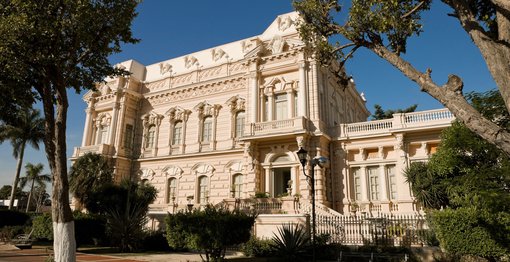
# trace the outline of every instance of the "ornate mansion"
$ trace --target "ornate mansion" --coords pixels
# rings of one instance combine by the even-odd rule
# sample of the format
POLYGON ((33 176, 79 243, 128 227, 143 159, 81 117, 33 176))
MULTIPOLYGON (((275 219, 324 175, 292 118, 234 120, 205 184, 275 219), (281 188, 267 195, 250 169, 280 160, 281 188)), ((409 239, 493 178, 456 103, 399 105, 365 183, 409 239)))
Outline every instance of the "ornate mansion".
POLYGON ((132 178, 154 185, 158 191, 158 198, 151 207, 151 214, 163 214, 210 203, 230 202, 239 204, 256 196, 268 195, 272 205, 292 195, 293 202, 308 203, 310 198, 310 184, 305 174, 310 174, 312 166, 308 163, 304 170, 296 153, 301 147, 307 151, 309 160, 321 156, 329 158, 329 165, 324 167, 314 166, 316 199, 319 210, 347 214, 354 212, 379 213, 418 213, 421 209, 415 202, 402 172, 412 161, 425 161, 437 149, 440 131, 451 124, 453 116, 445 109, 394 115, 390 120, 366 121, 369 115, 364 96, 357 91, 352 81, 346 86, 340 85, 329 71, 308 55, 296 29, 297 12, 278 16, 263 34, 146 66, 131 59, 118 65, 131 72, 131 76, 108 79, 83 97, 87 106, 83 139, 80 147, 75 148, 73 159, 87 152, 101 153, 111 159, 117 181, 123 178, 132 178))

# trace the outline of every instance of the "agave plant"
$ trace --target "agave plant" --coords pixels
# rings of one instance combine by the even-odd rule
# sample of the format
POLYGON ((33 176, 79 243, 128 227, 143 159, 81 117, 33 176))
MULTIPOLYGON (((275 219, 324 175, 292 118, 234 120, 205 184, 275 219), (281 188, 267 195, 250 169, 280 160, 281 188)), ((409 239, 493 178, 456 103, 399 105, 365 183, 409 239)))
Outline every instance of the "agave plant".
POLYGON ((288 261, 293 261, 300 260, 302 254, 306 253, 309 248, 311 244, 311 240, 310 235, 308 231, 304 226, 300 224, 296 225, 290 224, 285 224, 281 227, 277 229, 279 230, 274 234, 273 239, 273 244, 272 246, 277 253, 288 261))

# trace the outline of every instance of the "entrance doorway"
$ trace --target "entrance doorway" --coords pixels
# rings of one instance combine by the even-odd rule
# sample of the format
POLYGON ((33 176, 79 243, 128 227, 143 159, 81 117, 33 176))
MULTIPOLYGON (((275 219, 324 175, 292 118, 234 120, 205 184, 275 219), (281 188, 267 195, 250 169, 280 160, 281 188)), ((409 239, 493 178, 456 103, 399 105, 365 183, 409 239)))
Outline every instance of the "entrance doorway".
POLYGON ((281 168, 274 168, 273 171, 273 197, 277 197, 282 195, 287 192, 288 184, 291 179, 291 168, 289 167, 283 167, 281 168))

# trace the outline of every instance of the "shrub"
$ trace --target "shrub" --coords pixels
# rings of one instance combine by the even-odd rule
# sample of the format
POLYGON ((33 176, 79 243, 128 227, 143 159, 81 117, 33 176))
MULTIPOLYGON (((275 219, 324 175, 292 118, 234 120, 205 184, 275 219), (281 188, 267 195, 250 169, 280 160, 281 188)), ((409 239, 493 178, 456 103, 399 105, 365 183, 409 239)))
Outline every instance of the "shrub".
POLYGON ((19 226, 24 225, 29 221, 30 217, 28 214, 22 212, 11 210, 0 210, 0 228, 7 226, 19 226))
POLYGON ((305 227, 299 224, 299 225, 286 224, 279 228, 278 227, 278 232, 275 233, 273 237, 273 247, 278 254, 284 258, 289 261, 303 260, 302 256, 307 252, 309 248, 311 243, 311 239, 309 234, 305 227))
POLYGON ((75 233, 76 243, 77 247, 83 245, 97 245, 105 239, 106 221, 103 216, 87 214, 77 211, 73 213, 75 221, 75 233))
POLYGON ((510 241, 510 214, 502 212, 497 213, 473 208, 459 208, 457 209, 447 209, 440 211, 434 211, 432 214, 432 223, 442 248, 450 253, 458 255, 473 255, 491 259, 495 259, 504 255, 510 253, 510 248, 508 244, 510 241))
POLYGON ((0 241, 5 242, 7 242, 17 235, 27 233, 30 233, 26 231, 29 230, 27 231, 31 230, 25 226, 5 226, 0 229, 0 241))
POLYGON ((35 216, 33 219, 32 223, 33 231, 32 237, 36 239, 54 240, 53 239, 53 227, 52 218, 50 213, 43 213, 43 214, 35 216))
POLYGON ((146 232, 146 234, 142 242, 143 248, 144 250, 149 251, 171 251, 171 249, 165 236, 163 232, 155 231, 148 231, 150 232, 146 232))
POLYGON ((275 252, 272 246, 273 241, 271 240, 259 239, 257 237, 253 236, 248 240, 248 241, 241 246, 241 250, 245 256, 252 257, 270 257, 275 255, 275 252))
POLYGON ((225 255, 226 247, 233 246, 247 242, 250 238, 250 232, 255 220, 255 216, 235 211, 230 211, 224 208, 216 208, 208 204, 203 211, 196 210, 185 213, 169 214, 166 219, 167 229, 167 239, 170 246, 177 249, 185 247, 192 249, 199 250, 205 253, 207 262, 210 258, 214 261, 223 260, 225 255))

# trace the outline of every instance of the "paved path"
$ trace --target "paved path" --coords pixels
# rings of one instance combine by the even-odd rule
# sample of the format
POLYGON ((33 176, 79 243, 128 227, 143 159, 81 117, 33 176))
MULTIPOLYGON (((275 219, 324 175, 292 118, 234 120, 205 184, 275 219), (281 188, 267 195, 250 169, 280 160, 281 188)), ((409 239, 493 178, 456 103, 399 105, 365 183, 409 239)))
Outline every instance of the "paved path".
MULTIPOLYGON (((174 261, 178 262, 183 261, 183 262, 202 261, 198 253, 188 253, 190 252, 183 253, 153 254, 138 254, 134 253, 126 254, 110 254, 106 255, 92 254, 87 254, 78 252, 76 262, 89 262, 93 261, 98 262, 139 262, 143 261, 160 262, 174 261)), ((53 252, 51 249, 43 247, 34 247, 30 249, 21 250, 11 245, 0 245, 0 262, 44 262, 53 252)), ((227 252, 227 258, 243 256, 239 253, 231 253, 227 252)))

